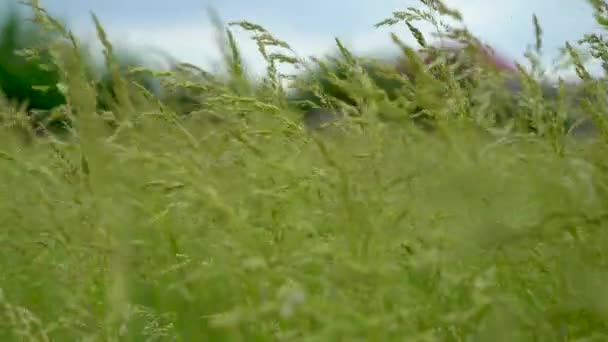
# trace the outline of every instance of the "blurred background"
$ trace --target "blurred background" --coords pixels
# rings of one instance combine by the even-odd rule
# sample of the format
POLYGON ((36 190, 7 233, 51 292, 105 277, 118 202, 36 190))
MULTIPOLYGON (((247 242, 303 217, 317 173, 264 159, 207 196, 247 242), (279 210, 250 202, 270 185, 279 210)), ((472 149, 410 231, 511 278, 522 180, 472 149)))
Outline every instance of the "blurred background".
MULTIPOLYGON (((133 48, 159 48, 179 59, 208 69, 219 61, 220 55, 214 36, 214 29, 207 13, 207 8, 213 7, 225 22, 246 20, 262 25, 273 33, 276 37, 288 42, 302 56, 320 56, 335 49, 335 37, 341 38, 354 52, 375 55, 392 53, 394 48, 389 36, 389 32, 395 32, 406 41, 412 42, 412 37, 404 25, 376 29, 373 25, 390 16, 392 12, 412 6, 417 7, 421 3, 412 0, 340 1, 311 0, 306 1, 251 0, 43 0, 42 5, 52 14, 66 21, 77 34, 83 38, 94 37, 94 27, 90 17, 91 10, 100 18, 112 41, 133 48)), ((469 0, 446 0, 446 4, 460 10, 469 29, 500 52, 515 60, 522 61, 525 48, 534 42, 532 15, 536 13, 544 31, 545 61, 550 64, 566 41, 574 42, 585 34, 596 30, 590 7, 585 0, 511 0, 507 1, 469 0)), ((263 72, 265 65, 248 33, 234 29, 245 59, 252 72, 263 72)), ((18 0, 2 0, 2 13, 7 13, 6 9, 16 4, 18 0)))

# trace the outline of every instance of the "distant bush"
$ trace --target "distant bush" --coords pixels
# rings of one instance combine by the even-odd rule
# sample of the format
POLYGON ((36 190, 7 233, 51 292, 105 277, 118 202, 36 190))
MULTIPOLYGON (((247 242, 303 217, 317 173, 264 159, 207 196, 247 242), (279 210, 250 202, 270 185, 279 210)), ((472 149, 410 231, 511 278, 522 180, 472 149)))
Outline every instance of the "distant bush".
MULTIPOLYGON (((475 40, 464 45, 430 45, 418 50, 407 46, 402 46, 404 54, 391 59, 383 58, 361 58, 345 55, 318 60, 316 70, 301 75, 292 98, 304 112, 305 121, 311 124, 310 128, 319 128, 319 124, 331 122, 345 115, 361 116, 366 109, 365 102, 372 98, 379 102, 389 103, 387 112, 377 109, 377 113, 382 120, 416 121, 426 127, 432 127, 436 108, 444 108, 445 101, 457 97, 466 101, 460 103, 460 108, 454 107, 456 116, 483 108, 486 119, 501 127, 510 122, 520 120, 520 128, 526 131, 537 131, 537 127, 522 112, 521 103, 529 96, 523 84, 526 80, 514 63, 485 46, 480 46, 475 40), (357 82, 369 82, 369 86, 373 88, 374 94, 361 94, 361 86, 353 88, 353 80, 361 77, 357 82)), ((533 80, 544 103, 554 110, 559 97, 558 85, 545 80, 533 80)), ((564 98, 569 109, 578 111, 577 106, 582 97, 577 84, 564 84, 565 89, 564 98)), ((573 124, 574 116, 570 115, 564 122, 566 131, 573 124)))
POLYGON ((65 99, 57 87, 59 80, 58 73, 52 61, 51 52, 42 44, 48 44, 52 35, 33 25, 26 25, 24 19, 14 10, 0 27, 0 90, 6 98, 17 105, 24 105, 29 109, 36 109, 49 110, 65 103, 65 99))
MULTIPOLYGON (((50 129, 54 131, 63 130, 72 124, 69 117, 51 115, 52 110, 66 104, 65 92, 62 90, 61 71, 58 66, 57 43, 64 39, 56 26, 54 31, 30 21, 14 9, 0 25, 0 91, 11 104, 25 109, 37 130, 50 129)), ((110 110, 116 100, 115 88, 117 80, 105 62, 101 67, 93 58, 86 44, 75 40, 78 45, 78 53, 87 78, 95 87, 97 94, 97 109, 102 110, 110 110)), ((118 76, 128 79, 129 87, 135 94, 136 90, 130 85, 136 83, 152 94, 158 97, 160 92, 158 79, 141 72, 132 76, 129 71, 134 68, 143 68, 147 65, 144 57, 126 49, 112 52, 112 58, 118 62, 119 70, 118 76)), ((68 29, 64 24, 57 21, 54 25, 61 25, 64 30, 68 29)))

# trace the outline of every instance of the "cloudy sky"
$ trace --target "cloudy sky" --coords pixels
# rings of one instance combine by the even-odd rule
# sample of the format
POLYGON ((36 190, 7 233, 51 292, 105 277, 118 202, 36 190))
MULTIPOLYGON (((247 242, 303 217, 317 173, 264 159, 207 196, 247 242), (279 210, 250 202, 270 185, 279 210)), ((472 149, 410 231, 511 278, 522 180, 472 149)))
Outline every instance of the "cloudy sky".
MULTIPOLYGON (((335 46, 334 38, 339 37, 352 49, 362 53, 394 49, 388 35, 393 31, 407 41, 412 38, 402 25, 389 28, 374 29, 374 24, 389 16, 395 11, 420 4, 418 0, 361 0, 339 1, 315 0, 304 1, 286 0, 41 0, 42 4, 53 14, 67 21, 78 34, 84 37, 92 34, 93 28, 89 13, 93 11, 99 18, 113 40, 140 47, 149 46, 164 49, 180 59, 205 67, 219 56, 214 39, 214 32, 206 13, 207 6, 212 6, 217 10, 224 21, 247 20, 264 26, 279 38, 289 42, 301 56, 314 55, 318 56, 331 51, 335 46)), ((536 13, 544 30, 547 61, 551 59, 566 40, 574 41, 584 34, 595 30, 591 9, 585 0, 446 0, 447 4, 460 10, 469 29, 508 57, 521 60, 525 47, 534 42, 532 19, 532 14, 536 13)), ((264 65, 253 43, 249 39, 247 33, 237 30, 237 36, 246 59, 255 70, 262 70, 264 65)))

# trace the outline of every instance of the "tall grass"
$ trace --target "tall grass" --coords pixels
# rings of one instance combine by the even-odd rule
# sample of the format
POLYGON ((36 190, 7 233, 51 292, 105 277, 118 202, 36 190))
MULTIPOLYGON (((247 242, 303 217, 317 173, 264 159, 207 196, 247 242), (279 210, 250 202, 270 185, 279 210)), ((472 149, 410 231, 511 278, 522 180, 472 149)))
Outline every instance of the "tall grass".
MULTIPOLYGON (((417 68, 416 85, 402 75, 391 75, 405 86, 391 98, 338 40, 346 77, 338 77, 321 61, 310 64, 262 27, 245 21, 230 23, 220 30, 225 50, 226 74, 210 75, 182 64, 174 73, 155 73, 171 91, 191 101, 188 115, 182 115, 163 98, 156 97, 124 76, 101 23, 93 17, 113 82, 110 106, 99 109, 97 87, 74 35, 32 1, 35 21, 55 36, 47 45, 65 103, 56 109, 74 121, 65 140, 49 134, 25 144, 10 122, 27 115, 24 109, 6 103, 2 108, 5 120, 0 140, 0 247, 0 340, 5 341, 224 341, 288 340, 443 341, 484 340, 527 341, 603 340, 607 336, 608 302, 604 289, 608 274, 606 267, 608 165, 606 161, 605 84, 590 77, 572 44, 567 45, 586 94, 580 105, 601 133, 588 143, 571 139, 561 127, 572 106, 567 105, 564 86, 556 103, 550 103, 537 92, 541 70, 519 68, 525 86, 509 121, 497 126, 496 107, 487 89, 498 76, 483 72, 475 79, 486 86, 461 84, 446 63, 426 68, 397 36, 393 37, 417 68), (314 75, 318 66, 355 101, 346 105, 323 91, 318 78, 295 83, 347 112, 332 132, 306 132, 285 88, 279 63, 295 63, 314 75), (251 32, 268 64, 268 74, 259 81, 248 76, 233 34, 235 27, 251 32), (426 114, 436 124, 430 133, 413 124, 407 110, 414 101, 424 101, 426 114), (537 127, 535 132, 517 128, 520 123, 537 127), (388 113, 400 120, 386 120, 388 113)), ((423 1, 427 9, 395 13, 387 24, 405 21, 424 46, 414 19, 460 15, 437 1, 423 1)), ((603 37, 589 35, 581 43, 605 60, 603 37)), ((444 26, 445 33, 476 42, 466 30, 444 26)), ((594 1, 598 23, 603 24, 604 3, 594 1)))

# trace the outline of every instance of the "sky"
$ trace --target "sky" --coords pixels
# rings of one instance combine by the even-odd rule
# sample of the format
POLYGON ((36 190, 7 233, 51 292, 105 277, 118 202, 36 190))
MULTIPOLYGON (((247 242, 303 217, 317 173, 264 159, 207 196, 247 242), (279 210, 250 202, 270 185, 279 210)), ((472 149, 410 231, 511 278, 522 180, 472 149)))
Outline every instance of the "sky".
MULTIPOLYGON (((215 38, 215 32, 206 12, 208 6, 213 7, 225 22, 245 20, 262 25, 278 38, 288 42, 301 57, 318 56, 335 51, 335 37, 339 38, 355 52, 368 54, 392 52, 395 48, 390 39, 390 33, 394 32, 406 42, 414 42, 403 24, 386 28, 374 28, 374 24, 390 16, 393 11, 403 10, 411 6, 419 6, 419 0, 353 0, 345 1, 311 0, 307 1, 271 0, 41 0, 41 4, 52 14, 65 20, 79 36, 91 39, 94 28, 90 15, 91 10, 97 15, 112 40, 136 48, 159 48, 168 52, 178 59, 208 68, 220 57, 215 38)), ((586 0, 445 0, 447 5, 457 9, 463 14, 464 24, 481 39, 509 58, 521 61, 526 47, 534 42, 532 15, 536 13, 544 31, 545 61, 550 62, 565 41, 574 42, 586 33, 597 32, 591 9, 586 0)), ((234 31, 246 61, 257 72, 263 72, 265 65, 248 33, 235 27, 234 31)))

